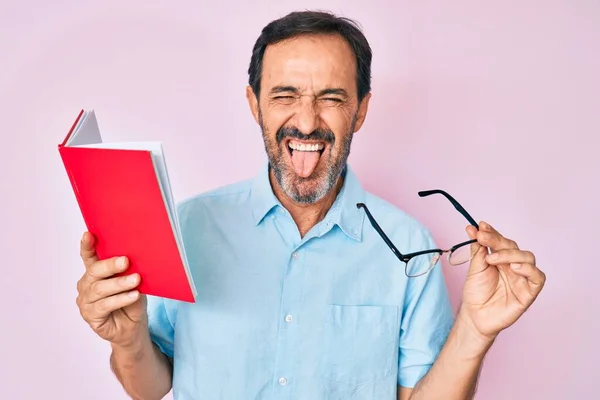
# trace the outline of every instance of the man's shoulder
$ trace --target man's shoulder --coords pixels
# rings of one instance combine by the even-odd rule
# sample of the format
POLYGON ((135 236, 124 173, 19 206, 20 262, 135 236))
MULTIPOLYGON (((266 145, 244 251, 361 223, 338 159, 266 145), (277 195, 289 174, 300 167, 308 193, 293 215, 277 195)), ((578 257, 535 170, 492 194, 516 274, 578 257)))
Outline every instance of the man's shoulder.
POLYGON ((243 179, 192 195, 182 199, 177 204, 178 212, 184 212, 190 209, 207 206, 221 206, 225 207, 238 204, 247 200, 251 191, 253 183, 253 179, 243 179))

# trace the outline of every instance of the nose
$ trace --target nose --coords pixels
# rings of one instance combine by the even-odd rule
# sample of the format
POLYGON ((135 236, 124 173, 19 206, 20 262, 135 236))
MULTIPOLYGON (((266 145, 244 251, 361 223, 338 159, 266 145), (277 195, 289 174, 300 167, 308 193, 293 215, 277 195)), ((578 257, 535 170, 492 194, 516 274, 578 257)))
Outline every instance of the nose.
POLYGON ((310 96, 306 96, 301 99, 295 115, 295 124, 298 129, 305 135, 309 135, 317 129, 319 124, 319 119, 317 110, 312 97, 310 96))

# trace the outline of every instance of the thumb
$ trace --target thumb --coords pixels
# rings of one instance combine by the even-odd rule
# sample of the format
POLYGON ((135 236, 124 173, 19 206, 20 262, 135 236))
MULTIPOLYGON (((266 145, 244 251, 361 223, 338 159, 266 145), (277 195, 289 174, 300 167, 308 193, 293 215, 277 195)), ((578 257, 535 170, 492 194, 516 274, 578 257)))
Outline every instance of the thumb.
POLYGON ((85 265, 87 266, 94 262, 98 260, 98 258, 95 249, 95 239, 93 235, 89 232, 84 232, 80 245, 80 255, 85 265))
MULTIPOLYGON (((486 269, 488 265, 485 259, 488 254, 488 248, 483 246, 477 242, 475 242, 470 245, 471 249, 471 254, 472 258, 470 264, 469 270, 469 274, 481 272, 486 269)), ((478 230, 473 225, 469 225, 466 229, 468 235, 471 240, 476 239, 478 230)))

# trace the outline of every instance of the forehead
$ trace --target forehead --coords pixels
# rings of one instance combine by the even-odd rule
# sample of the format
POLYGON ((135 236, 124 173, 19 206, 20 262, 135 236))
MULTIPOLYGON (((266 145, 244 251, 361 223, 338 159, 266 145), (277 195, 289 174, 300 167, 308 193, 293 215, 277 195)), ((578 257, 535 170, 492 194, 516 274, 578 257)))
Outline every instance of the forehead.
POLYGON ((347 42, 341 37, 337 35, 302 35, 267 47, 263 60, 261 83, 262 88, 267 90, 272 87, 280 85, 293 86, 305 91, 311 92, 333 86, 345 88, 352 94, 356 89, 356 64, 353 52, 347 42))

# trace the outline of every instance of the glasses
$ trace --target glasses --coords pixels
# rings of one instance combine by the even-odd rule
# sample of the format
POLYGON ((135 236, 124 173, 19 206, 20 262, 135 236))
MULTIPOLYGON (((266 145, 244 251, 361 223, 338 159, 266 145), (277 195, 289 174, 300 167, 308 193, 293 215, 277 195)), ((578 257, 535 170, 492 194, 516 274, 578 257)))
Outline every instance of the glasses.
MULTIPOLYGON (((430 249, 406 254, 402 254, 395 246, 383 231, 372 215, 367 206, 363 203, 357 203, 357 208, 363 208, 371 224, 399 260, 405 263, 405 272, 408 278, 418 277, 426 274, 432 270, 444 254, 448 253, 448 260, 449 264, 454 266, 463 264, 471 260, 473 256, 480 247, 476 239, 469 240, 455 245, 448 249, 430 249)), ((418 196, 425 197, 434 194, 440 194, 447 198, 452 204, 468 221, 472 225, 479 229, 479 226, 466 210, 450 195, 444 190, 437 190, 419 191, 418 196)))

